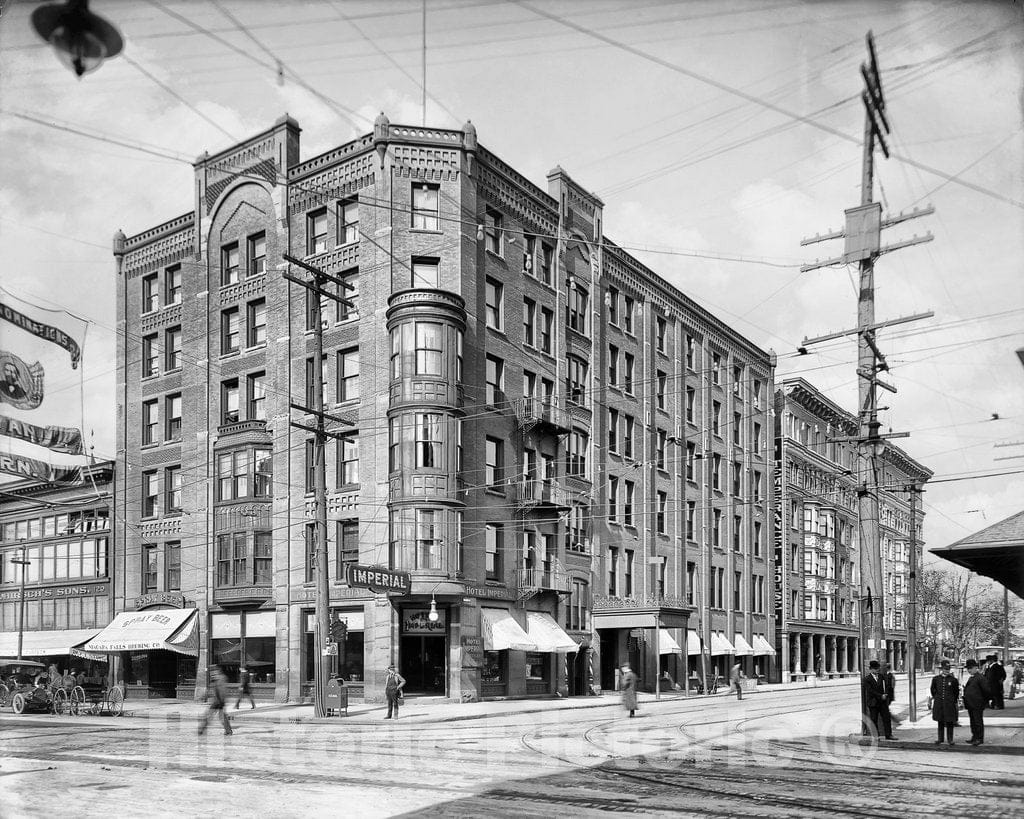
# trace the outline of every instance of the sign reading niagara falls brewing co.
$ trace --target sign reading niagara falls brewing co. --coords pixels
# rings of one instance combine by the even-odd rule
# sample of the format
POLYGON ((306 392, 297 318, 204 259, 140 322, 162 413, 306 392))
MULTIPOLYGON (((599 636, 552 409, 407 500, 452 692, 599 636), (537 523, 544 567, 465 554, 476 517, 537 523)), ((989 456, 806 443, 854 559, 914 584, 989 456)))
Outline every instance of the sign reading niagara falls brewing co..
POLYGON ((0 288, 0 444, 0 472, 43 482, 75 483, 81 480, 81 467, 85 463, 82 436, 82 379, 81 364, 85 322, 62 310, 47 309, 27 302, 0 288))

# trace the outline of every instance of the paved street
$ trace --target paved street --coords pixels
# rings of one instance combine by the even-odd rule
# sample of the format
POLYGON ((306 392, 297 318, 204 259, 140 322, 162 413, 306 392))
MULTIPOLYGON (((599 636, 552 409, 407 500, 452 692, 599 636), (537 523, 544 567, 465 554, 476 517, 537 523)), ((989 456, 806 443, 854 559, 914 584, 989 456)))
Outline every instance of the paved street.
POLYGON ((366 715, 329 724, 289 721, 287 713, 234 712, 235 735, 226 738, 216 725, 205 738, 197 738, 193 708, 180 716, 151 714, 149 719, 0 715, 2 816, 30 817, 55 808, 54 793, 62 804, 87 804, 94 815, 160 816, 220 813, 293 816, 320 809, 357 816, 595 815, 603 812, 715 816, 1024 814, 1024 756, 986 756, 969 747, 933 751, 849 746, 845 738, 856 726, 853 686, 758 693, 739 702, 729 698, 645 702, 633 721, 614 705, 449 721, 375 721, 366 715))

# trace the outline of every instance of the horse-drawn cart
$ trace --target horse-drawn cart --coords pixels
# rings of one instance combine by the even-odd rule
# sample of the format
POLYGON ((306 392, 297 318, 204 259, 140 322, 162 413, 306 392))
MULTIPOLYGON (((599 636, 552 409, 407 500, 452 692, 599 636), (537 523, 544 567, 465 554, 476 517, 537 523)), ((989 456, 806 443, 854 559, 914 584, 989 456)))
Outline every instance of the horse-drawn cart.
POLYGON ((91 684, 82 684, 74 687, 71 691, 68 703, 69 711, 72 715, 86 714, 108 716, 106 715, 119 716, 123 713, 124 701, 124 692, 120 685, 107 686, 91 684))

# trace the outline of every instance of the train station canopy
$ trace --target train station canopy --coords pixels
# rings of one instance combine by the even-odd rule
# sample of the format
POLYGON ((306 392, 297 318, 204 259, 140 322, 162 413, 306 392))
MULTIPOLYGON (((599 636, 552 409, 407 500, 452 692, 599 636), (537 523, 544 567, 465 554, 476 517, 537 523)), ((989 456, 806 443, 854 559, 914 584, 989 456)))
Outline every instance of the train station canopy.
POLYGON ((975 573, 995 580, 1019 597, 1024 598, 1024 510, 943 548, 932 549, 932 554, 966 568, 975 573))
MULTIPOLYGON (((90 638, 98 632, 96 628, 81 630, 27 631, 23 633, 22 657, 53 657, 70 655, 72 646, 90 638)), ((0 657, 13 657, 17 656, 18 638, 18 631, 0 633, 0 657)))
POLYGON ((122 612, 105 628, 97 634, 74 647, 73 654, 85 657, 103 656, 120 651, 142 651, 161 649, 192 656, 198 655, 198 618, 196 609, 153 609, 141 611, 122 612))

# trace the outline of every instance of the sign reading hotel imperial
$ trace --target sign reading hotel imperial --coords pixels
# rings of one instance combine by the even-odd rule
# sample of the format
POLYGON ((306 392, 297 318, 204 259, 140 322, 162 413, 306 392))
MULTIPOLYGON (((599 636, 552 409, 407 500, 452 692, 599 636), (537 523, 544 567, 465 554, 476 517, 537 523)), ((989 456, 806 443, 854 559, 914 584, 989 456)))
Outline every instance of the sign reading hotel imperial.
POLYGON ((388 592, 406 595, 410 593, 411 587, 411 579, 408 573, 373 567, 368 567, 357 565, 349 565, 346 569, 346 581, 349 586, 365 588, 380 592, 388 592))

